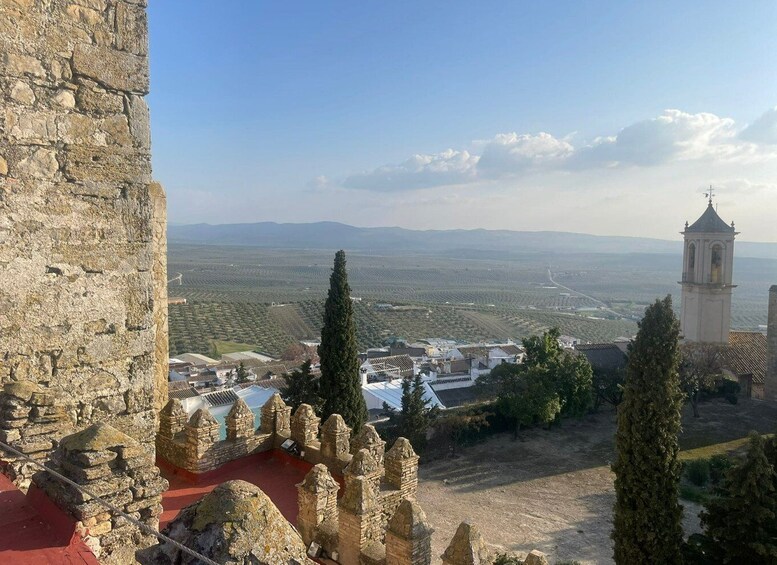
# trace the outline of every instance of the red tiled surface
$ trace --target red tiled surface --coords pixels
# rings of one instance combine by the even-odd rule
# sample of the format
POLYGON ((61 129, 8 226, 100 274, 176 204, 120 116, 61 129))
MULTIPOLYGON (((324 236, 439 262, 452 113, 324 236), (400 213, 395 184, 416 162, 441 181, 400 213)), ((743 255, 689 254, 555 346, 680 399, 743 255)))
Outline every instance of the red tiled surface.
POLYGON ((98 565, 98 561, 79 537, 74 535, 72 528, 68 528, 66 521, 53 519, 58 509, 45 506, 46 499, 41 506, 31 504, 32 498, 28 499, 5 475, 0 474, 0 563, 19 565, 98 565))
POLYGON ((157 461, 163 475, 170 483, 169 489, 164 493, 162 502, 164 511, 160 519, 160 529, 165 527, 178 513, 184 507, 198 500, 211 491, 219 484, 230 480, 241 479, 256 485, 264 491, 279 509, 286 519, 295 525, 298 510, 296 484, 301 482, 313 465, 293 457, 280 450, 273 450, 256 454, 230 462, 215 471, 198 476, 194 476, 182 470, 174 468, 161 459, 157 461))

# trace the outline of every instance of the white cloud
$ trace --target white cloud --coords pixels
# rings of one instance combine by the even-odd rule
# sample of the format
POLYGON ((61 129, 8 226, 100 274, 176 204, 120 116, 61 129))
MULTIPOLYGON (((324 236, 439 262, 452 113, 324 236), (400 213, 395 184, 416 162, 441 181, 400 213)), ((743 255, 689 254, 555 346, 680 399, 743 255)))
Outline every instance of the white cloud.
POLYGON ((736 124, 732 119, 719 117, 710 113, 689 114, 675 109, 668 109, 660 116, 624 127, 616 136, 595 139, 592 143, 577 150, 570 163, 573 167, 620 166, 654 166, 673 161, 699 160, 706 159, 748 161, 758 157, 759 149, 756 145, 738 139, 736 124))
POLYGON ((542 131, 537 134, 502 133, 489 140, 474 141, 470 150, 449 150, 435 154, 417 154, 401 164, 383 166, 373 170, 349 176, 341 183, 344 188, 386 192, 469 184, 486 180, 493 181, 533 173, 556 170, 571 172, 587 169, 600 169, 630 167, 654 167, 673 162, 703 161, 736 164, 777 161, 777 148, 767 144, 777 144, 777 107, 767 112, 743 130, 731 119, 708 113, 693 114, 674 109, 665 110, 660 116, 628 125, 614 135, 596 138, 589 142, 573 145, 571 135, 560 139, 542 131))
POLYGON ((551 167, 558 166, 574 152, 573 146, 567 141, 558 139, 550 134, 542 132, 536 135, 514 133, 498 134, 493 139, 486 142, 478 142, 482 147, 482 154, 477 166, 478 174, 491 178, 498 178, 503 176, 515 174, 539 167, 551 167))
POLYGON ((368 172, 352 175, 346 178, 343 183, 343 187, 378 191, 408 190, 467 183, 475 179, 475 167, 478 161, 479 157, 472 155, 467 151, 456 151, 451 148, 443 152, 429 155, 417 154, 399 165, 387 165, 368 172))
POLYGON ((777 144, 777 106, 767 111, 741 132, 740 136, 742 139, 756 143, 769 144, 777 144))

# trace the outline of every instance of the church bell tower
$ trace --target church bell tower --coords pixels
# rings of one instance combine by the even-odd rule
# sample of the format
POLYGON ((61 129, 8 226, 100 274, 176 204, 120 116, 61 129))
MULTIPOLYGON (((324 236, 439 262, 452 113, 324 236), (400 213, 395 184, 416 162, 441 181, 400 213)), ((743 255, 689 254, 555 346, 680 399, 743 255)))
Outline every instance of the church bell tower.
POLYGON ((732 289, 737 285, 732 285, 734 239, 737 234, 733 222, 729 226, 721 219, 714 208, 710 191, 707 209, 690 227, 687 222, 683 232, 684 242, 683 270, 682 274, 681 331, 685 341, 727 344, 729 339, 732 289))

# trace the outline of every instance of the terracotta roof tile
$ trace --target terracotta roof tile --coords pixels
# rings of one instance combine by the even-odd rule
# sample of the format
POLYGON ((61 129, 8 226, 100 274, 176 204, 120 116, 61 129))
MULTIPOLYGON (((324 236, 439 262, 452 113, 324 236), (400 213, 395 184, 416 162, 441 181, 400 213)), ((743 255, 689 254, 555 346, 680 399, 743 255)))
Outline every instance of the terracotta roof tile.
POLYGON ((760 332, 732 331, 729 337, 729 345, 722 348, 723 367, 738 375, 752 374, 753 384, 763 384, 766 372, 767 342, 766 336, 760 332))

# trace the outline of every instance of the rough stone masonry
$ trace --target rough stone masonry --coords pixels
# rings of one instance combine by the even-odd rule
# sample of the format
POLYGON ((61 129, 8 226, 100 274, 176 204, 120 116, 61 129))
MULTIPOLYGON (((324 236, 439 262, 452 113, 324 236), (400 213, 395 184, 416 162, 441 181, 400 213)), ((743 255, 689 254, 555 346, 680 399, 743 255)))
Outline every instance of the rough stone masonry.
POLYGON ((43 390, 66 402, 65 411, 78 430, 94 422, 108 422, 153 450, 157 414, 166 398, 167 327, 164 193, 151 179, 149 112, 144 97, 149 91, 146 0, 0 0, 0 384, 25 380, 37 383, 43 390))

